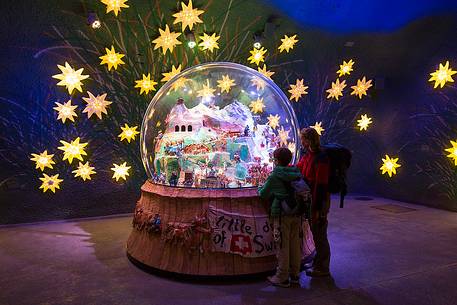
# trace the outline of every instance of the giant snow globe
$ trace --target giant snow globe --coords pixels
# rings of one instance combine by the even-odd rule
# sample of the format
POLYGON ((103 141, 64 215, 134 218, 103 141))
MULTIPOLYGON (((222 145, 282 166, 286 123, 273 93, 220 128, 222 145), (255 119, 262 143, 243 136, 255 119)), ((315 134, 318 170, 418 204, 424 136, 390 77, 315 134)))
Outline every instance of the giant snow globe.
POLYGON ((224 62, 215 62, 194 66, 180 73, 170 80, 155 94, 144 116, 141 133, 141 152, 144 165, 150 181, 156 184, 194 188, 240 188, 258 186, 264 182, 273 168, 272 152, 278 147, 285 146, 292 150, 294 162, 296 157, 297 123, 293 110, 287 98, 274 82, 255 70, 239 64, 224 62))
MULTIPOLYGON (((258 197, 257 186, 264 182, 273 168, 273 150, 284 145, 293 151, 293 163, 296 157, 297 122, 289 101, 278 87, 270 79, 250 68, 238 64, 221 62, 204 64, 192 67, 175 76, 158 91, 152 100, 145 115, 141 132, 141 152, 148 179, 141 188, 141 196, 136 205, 132 222, 133 228, 127 243, 127 253, 132 262, 147 269, 197 276, 232 276, 272 271, 276 266, 273 226, 268 215, 269 203, 258 197)), ((310 234, 303 234, 303 249, 313 250, 310 234)))

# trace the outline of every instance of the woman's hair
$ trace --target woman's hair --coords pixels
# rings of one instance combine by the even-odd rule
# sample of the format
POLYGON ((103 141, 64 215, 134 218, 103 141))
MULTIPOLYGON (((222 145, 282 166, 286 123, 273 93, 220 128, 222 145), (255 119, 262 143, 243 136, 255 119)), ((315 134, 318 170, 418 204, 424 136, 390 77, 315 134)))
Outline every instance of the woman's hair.
POLYGON ((277 148, 273 153, 273 157, 278 161, 278 165, 283 166, 288 166, 292 159, 292 155, 291 151, 287 148, 283 147, 279 147, 281 148, 277 148))
POLYGON ((303 128, 300 132, 300 136, 303 138, 307 139, 310 145, 311 150, 315 151, 320 149, 320 140, 319 135, 315 129, 310 127, 307 128, 303 128))

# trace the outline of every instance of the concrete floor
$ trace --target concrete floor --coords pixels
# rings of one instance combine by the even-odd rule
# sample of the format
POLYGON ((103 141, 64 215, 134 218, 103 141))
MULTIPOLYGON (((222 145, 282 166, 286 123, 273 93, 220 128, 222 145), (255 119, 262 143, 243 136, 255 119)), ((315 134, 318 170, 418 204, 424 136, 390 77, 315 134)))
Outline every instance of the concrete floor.
POLYGON ((126 257, 124 246, 131 229, 129 216, 111 218, 0 227, 0 305, 69 304, 121 304, 125 305, 142 304, 152 305, 157 304, 250 304, 365 305, 457 305, 457 213, 443 211, 377 198, 371 201, 361 201, 349 196, 344 209, 339 209, 335 203, 332 209, 329 228, 331 245, 333 253, 331 270, 333 279, 311 279, 301 275, 301 286, 287 289, 272 287, 262 279, 248 280, 219 283, 184 282, 149 274, 135 267, 126 257), (374 208, 385 205, 392 211, 374 208), (399 209, 398 205, 414 209, 399 209))

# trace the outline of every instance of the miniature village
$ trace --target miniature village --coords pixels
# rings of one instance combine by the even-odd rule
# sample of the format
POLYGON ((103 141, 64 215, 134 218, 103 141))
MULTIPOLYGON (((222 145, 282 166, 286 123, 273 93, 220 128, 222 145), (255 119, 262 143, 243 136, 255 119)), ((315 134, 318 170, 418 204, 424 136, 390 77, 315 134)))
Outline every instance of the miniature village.
POLYGON ((234 188, 258 186, 265 181, 272 169, 272 151, 281 145, 279 138, 268 124, 260 124, 261 119, 260 115, 253 115, 248 107, 236 100, 221 109, 213 104, 206 105, 203 101, 193 108, 187 108, 183 98, 179 98, 165 119, 166 129, 164 133, 160 132, 154 142, 154 173, 151 180, 156 183, 174 186, 204 188, 234 188))

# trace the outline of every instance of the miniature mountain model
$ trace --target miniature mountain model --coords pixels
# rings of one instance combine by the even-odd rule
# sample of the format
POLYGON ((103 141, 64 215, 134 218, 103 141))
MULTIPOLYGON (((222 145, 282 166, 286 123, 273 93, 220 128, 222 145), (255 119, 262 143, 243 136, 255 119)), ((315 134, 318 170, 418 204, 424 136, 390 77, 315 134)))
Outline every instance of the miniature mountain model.
MULTIPOLYGON (((166 131, 155 140, 155 156, 154 163, 156 176, 154 178, 158 181, 169 181, 171 177, 179 176, 177 185, 199 187, 231 187, 250 186, 259 184, 259 179, 253 179, 256 173, 251 168, 262 169, 262 163, 270 164, 270 155, 277 145, 274 141, 269 141, 274 135, 273 130, 267 125, 256 125, 252 114, 247 106, 237 101, 233 102, 221 109, 216 106, 207 106, 201 103, 190 109, 186 107, 184 100, 180 98, 165 119, 166 131)), ((264 167, 263 171, 270 171, 269 167, 264 167)))

